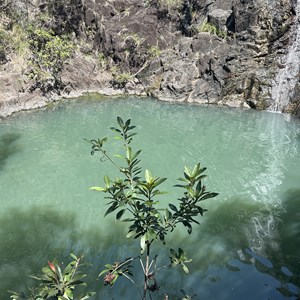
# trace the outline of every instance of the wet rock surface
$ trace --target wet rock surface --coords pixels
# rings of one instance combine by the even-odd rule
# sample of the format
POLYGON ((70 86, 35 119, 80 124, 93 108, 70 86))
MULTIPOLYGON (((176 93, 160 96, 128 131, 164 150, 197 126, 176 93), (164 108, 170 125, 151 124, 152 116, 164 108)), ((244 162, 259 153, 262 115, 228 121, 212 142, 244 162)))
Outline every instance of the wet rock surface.
MULTIPOLYGON (((293 33, 291 29, 295 18, 295 2, 287 0, 266 1, 204 0, 186 0, 178 1, 179 5, 169 6, 159 1, 125 0, 110 0, 105 1, 85 0, 49 1, 54 5, 48 5, 40 0, 30 1, 17 0, 14 5, 21 5, 28 14, 33 16, 47 12, 55 17, 49 25, 58 34, 71 34, 76 45, 75 55, 65 63, 62 75, 64 86, 62 90, 43 95, 37 90, 30 92, 31 81, 26 78, 26 73, 15 66, 18 62, 1 57, 0 70, 0 116, 6 116, 17 110, 39 107, 63 97, 74 97, 86 92, 97 92, 109 95, 127 93, 142 95, 147 94, 166 101, 192 102, 264 109, 268 109, 272 103, 272 86, 278 69, 284 67, 280 65, 280 59, 286 55, 293 33)), ((300 116, 299 93, 295 92, 295 98, 286 111, 295 112, 300 116)), ((0 21, 4 23, 3 16, 0 21)))

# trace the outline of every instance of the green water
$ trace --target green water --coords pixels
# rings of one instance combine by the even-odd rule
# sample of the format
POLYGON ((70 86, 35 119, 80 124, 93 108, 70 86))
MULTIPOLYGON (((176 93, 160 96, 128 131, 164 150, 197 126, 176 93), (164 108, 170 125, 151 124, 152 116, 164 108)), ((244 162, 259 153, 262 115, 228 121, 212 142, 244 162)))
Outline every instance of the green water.
MULTIPOLYGON (((55 258, 67 262, 69 252, 84 253, 87 261, 92 263, 87 280, 91 289, 98 292, 93 299, 138 299, 136 292, 126 280, 118 282, 115 289, 105 288, 97 275, 105 263, 113 262, 135 254, 138 245, 122 238, 126 228, 112 219, 102 217, 106 208, 102 194, 88 190, 90 186, 100 185, 104 174, 115 174, 109 163, 100 163, 99 158, 90 155, 90 146, 82 139, 102 137, 111 134, 109 127, 115 125, 116 117, 131 118, 138 132, 133 145, 144 150, 141 156, 144 165, 155 175, 168 178, 163 189, 172 191, 161 199, 162 203, 176 200, 179 190, 171 187, 182 174, 184 165, 193 165, 199 161, 208 168, 206 184, 209 190, 219 192, 219 196, 202 204, 209 210, 191 236, 187 236, 184 230, 178 230, 169 237, 167 246, 184 248, 193 261, 190 265, 191 275, 187 277, 180 272, 167 270, 160 275, 160 284, 163 289, 160 295, 154 295, 154 299, 162 299, 165 291, 169 293, 169 299, 180 299, 182 288, 196 299, 296 299, 300 291, 300 122, 292 117, 274 113, 192 105, 169 104, 145 98, 139 99, 134 98, 100 99, 89 97, 70 101, 45 110, 17 114, 0 122, 0 299, 9 299, 8 289, 20 291, 33 282, 27 275, 39 272, 48 260, 55 258)), ((169 261, 162 249, 160 253, 161 264, 169 261)), ((112 147, 116 152, 117 142, 112 140, 112 147)))

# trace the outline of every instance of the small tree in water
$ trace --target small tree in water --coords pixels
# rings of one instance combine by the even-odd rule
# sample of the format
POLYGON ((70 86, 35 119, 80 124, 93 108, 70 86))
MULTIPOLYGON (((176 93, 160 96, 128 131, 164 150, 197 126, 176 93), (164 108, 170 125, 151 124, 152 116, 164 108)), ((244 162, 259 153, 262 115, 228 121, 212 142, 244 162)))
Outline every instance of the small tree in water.
POLYGON ((172 232, 179 223, 186 227, 188 234, 192 234, 193 224, 199 224, 197 217, 204 214, 206 210, 200 206, 200 202, 207 199, 216 197, 219 193, 208 192, 201 180, 207 176, 203 174, 206 169, 201 167, 199 162, 192 168, 184 167, 184 176, 178 179, 181 183, 174 186, 183 189, 183 195, 178 199, 177 204, 171 203, 165 209, 159 206, 158 197, 165 193, 160 190, 160 185, 167 179, 153 176, 147 168, 144 173, 144 178, 140 177, 142 170, 139 157, 141 150, 135 152, 131 146, 133 138, 136 134, 130 119, 124 122, 121 117, 117 117, 117 127, 111 127, 123 144, 124 156, 117 155, 123 159, 123 166, 119 165, 114 159, 114 155, 109 154, 105 148, 105 143, 109 140, 105 137, 88 141, 92 144, 91 154, 100 153, 102 162, 108 160, 117 170, 120 176, 114 179, 104 176, 104 187, 92 187, 93 190, 104 192, 109 200, 105 216, 112 213, 116 214, 116 220, 129 223, 127 238, 140 239, 140 253, 135 257, 128 258, 122 262, 116 262, 112 264, 106 264, 104 269, 98 276, 105 275, 103 284, 113 286, 119 277, 123 276, 129 280, 137 287, 141 299, 151 298, 151 293, 160 289, 156 279, 156 274, 159 270, 168 266, 181 266, 185 273, 189 273, 186 263, 190 262, 185 253, 180 247, 177 251, 170 249, 170 263, 162 267, 156 267, 156 256, 151 253, 153 241, 158 241, 165 245, 167 233, 172 232), (134 280, 131 270, 131 263, 135 260, 140 260, 144 280, 143 287, 139 287, 134 280))

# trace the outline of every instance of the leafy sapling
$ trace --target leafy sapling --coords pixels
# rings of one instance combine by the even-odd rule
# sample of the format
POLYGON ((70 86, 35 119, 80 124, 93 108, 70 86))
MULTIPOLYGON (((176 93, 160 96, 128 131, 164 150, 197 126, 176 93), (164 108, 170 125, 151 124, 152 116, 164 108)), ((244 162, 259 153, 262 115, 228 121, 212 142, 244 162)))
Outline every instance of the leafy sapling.
POLYGON ((180 265, 187 274, 189 271, 187 265, 191 260, 187 258, 185 253, 180 247, 177 251, 170 249, 170 263, 161 267, 157 267, 156 262, 157 255, 152 256, 151 247, 154 241, 159 241, 164 245, 166 241, 166 236, 175 229, 177 225, 181 224, 187 228, 188 235, 192 233, 193 225, 200 223, 196 218, 207 210, 200 206, 200 202, 207 199, 216 197, 219 193, 207 192, 202 180, 207 176, 203 174, 206 168, 201 168, 200 163, 196 164, 193 168, 184 167, 184 177, 179 178, 180 183, 174 186, 183 189, 183 194, 178 200, 178 204, 171 203, 164 209, 159 204, 159 198, 164 192, 160 190, 160 186, 167 178, 154 176, 147 168, 141 178, 140 154, 142 150, 134 151, 131 145, 136 134, 133 130, 137 127, 132 125, 130 119, 124 121, 121 117, 117 117, 117 127, 110 127, 117 134, 117 138, 122 141, 124 152, 123 156, 116 155, 122 159, 122 165, 116 162, 114 156, 106 150, 105 145, 108 141, 107 137, 89 140, 91 144, 91 155, 98 153, 102 156, 100 162, 108 161, 116 168, 120 176, 113 179, 106 175, 104 177, 104 186, 90 188, 94 190, 104 192, 109 200, 105 216, 114 212, 116 220, 129 223, 128 231, 126 237, 140 240, 140 246, 141 250, 139 255, 117 263, 105 265, 105 269, 101 272, 100 276, 105 274, 104 283, 112 287, 120 276, 127 278, 137 287, 141 299, 151 298, 151 293, 160 289, 156 279, 156 272, 166 267, 180 265), (144 278, 143 288, 138 287, 133 278, 131 270, 133 260, 139 260, 144 278))
POLYGON ((40 282, 39 286, 34 288, 29 288, 29 293, 28 295, 21 293, 10 291, 12 295, 9 297, 13 300, 40 300, 44 299, 57 300, 71 300, 75 299, 80 300, 84 300, 88 299, 94 295, 94 292, 90 292, 79 295, 76 295, 75 291, 78 286, 86 286, 85 281, 84 283, 83 278, 87 275, 82 273, 79 269, 82 264, 81 263, 82 257, 78 257, 73 254, 69 255, 74 259, 62 270, 56 260, 52 262, 49 261, 47 266, 42 269, 42 275, 38 276, 29 276, 40 282))

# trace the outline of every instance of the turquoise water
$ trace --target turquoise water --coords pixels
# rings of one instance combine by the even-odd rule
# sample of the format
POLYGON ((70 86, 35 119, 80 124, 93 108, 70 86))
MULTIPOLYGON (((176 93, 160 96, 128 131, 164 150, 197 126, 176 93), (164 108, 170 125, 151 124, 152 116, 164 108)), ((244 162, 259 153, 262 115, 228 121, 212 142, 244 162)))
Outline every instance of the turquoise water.
MULTIPOLYGON (((162 188, 171 191, 162 198, 161 203, 175 201, 180 191, 171 187, 182 174, 184 165, 192 166, 199 161, 208 168, 206 183, 208 190, 219 192, 219 196, 202 204, 208 210, 191 236, 187 236, 184 230, 177 230, 168 238, 167 247, 182 247, 193 260, 190 265, 191 275, 185 276, 179 271, 167 270, 161 273, 160 283, 162 290, 160 295, 154 295, 154 299, 162 299, 165 292, 169 293, 169 299, 180 299, 182 289, 194 299, 296 299, 300 291, 300 121, 286 115, 265 112, 193 105, 170 104, 145 98, 99 98, 91 96, 81 99, 68 101, 48 109, 17 114, 0 122, 0 299, 9 299, 8 289, 20 291, 33 282, 27 275, 38 273, 48 260, 55 258, 67 262, 69 253, 85 253, 85 259, 92 264, 87 280, 92 290, 98 291, 94 299, 138 299, 135 289, 125 280, 121 280, 113 290, 104 286, 97 276, 103 265, 136 254, 137 244, 123 239, 126 228, 109 217, 104 218, 105 202, 101 193, 90 191, 88 187, 102 184, 104 174, 116 174, 107 162, 101 164, 98 157, 90 156, 90 146, 83 140, 111 135, 109 127, 116 125, 116 117, 131 118, 138 133, 132 145, 143 149, 141 156, 144 167, 150 169, 154 175, 169 178, 162 188)), ((168 258, 161 249, 159 257, 162 263, 168 263, 168 258)), ((117 152, 117 141, 112 140, 113 150, 117 152)))

